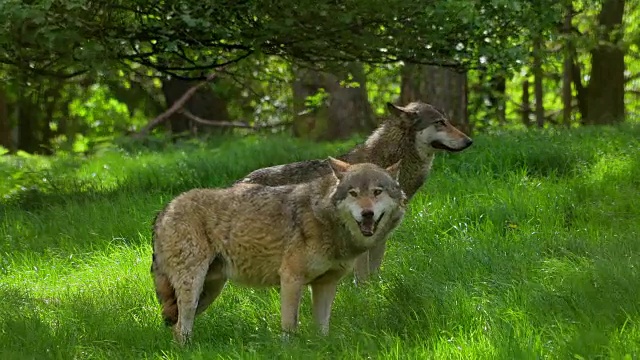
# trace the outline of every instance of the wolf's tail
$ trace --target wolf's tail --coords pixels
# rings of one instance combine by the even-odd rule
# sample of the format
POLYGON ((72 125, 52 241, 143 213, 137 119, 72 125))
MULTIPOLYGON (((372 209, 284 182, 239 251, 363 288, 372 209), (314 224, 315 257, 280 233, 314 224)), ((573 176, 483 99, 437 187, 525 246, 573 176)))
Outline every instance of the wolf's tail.
MULTIPOLYGON (((178 319, 178 313, 177 300, 174 288, 167 275, 162 272, 159 268, 157 258, 155 252, 152 255, 152 262, 150 271, 153 276, 156 294, 156 296, 162 308, 162 315, 167 326, 171 326, 177 323, 178 319)), ((165 211, 163 210, 156 214, 152 228, 152 241, 155 243, 157 237, 156 230, 156 225, 159 219, 163 216, 165 211)))
POLYGON ((177 323, 178 319, 178 312, 177 301, 174 287, 172 285, 168 277, 163 272, 158 271, 155 253, 154 255, 153 253, 152 260, 151 272, 154 278, 155 288, 157 298, 162 308, 162 315, 167 326, 171 326, 177 323))

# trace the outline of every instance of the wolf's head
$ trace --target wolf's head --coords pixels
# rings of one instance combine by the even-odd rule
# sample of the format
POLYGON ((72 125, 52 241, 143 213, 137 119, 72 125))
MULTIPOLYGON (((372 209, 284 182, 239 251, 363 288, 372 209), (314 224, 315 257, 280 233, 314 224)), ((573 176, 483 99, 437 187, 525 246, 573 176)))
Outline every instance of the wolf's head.
POLYGON ((451 124, 444 112, 431 105, 418 101, 409 103, 405 107, 387 103, 387 107, 397 120, 401 121, 403 126, 408 127, 415 136, 416 148, 421 155, 429 154, 439 150, 443 150, 453 152, 461 151, 467 148, 473 143, 472 139, 451 124))
POLYGON ((332 201, 349 228, 354 232, 358 231, 365 237, 369 237, 375 234, 381 222, 386 221, 385 219, 393 217, 397 218, 400 210, 404 209, 406 198, 398 182, 398 173, 400 161, 385 169, 381 168, 376 165, 369 163, 350 164, 329 156, 329 163, 335 176, 338 180, 338 184, 332 196, 332 201))

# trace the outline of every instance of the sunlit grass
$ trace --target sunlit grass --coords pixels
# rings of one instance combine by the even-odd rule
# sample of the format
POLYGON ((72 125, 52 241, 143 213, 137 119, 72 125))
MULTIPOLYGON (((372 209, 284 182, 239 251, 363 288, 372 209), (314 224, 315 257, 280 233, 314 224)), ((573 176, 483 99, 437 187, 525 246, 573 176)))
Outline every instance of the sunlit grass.
POLYGON ((257 167, 339 153, 354 143, 314 145, 279 137, 167 145, 162 152, 108 149, 88 157, 0 158, 0 331, 0 359, 92 358, 109 359, 310 358, 333 359, 398 358, 497 359, 548 358, 639 358, 640 352, 640 210, 637 203, 640 186, 640 128, 636 124, 615 128, 586 128, 571 132, 553 131, 476 136, 474 146, 464 153, 438 156, 428 183, 413 200, 405 221, 392 237, 381 276, 365 287, 356 287, 348 280, 341 284, 334 308, 330 337, 318 337, 311 325, 309 296, 303 301, 301 334, 285 346, 279 339, 279 297, 276 289, 255 290, 229 285, 218 301, 196 320, 194 344, 184 350, 175 346, 161 320, 149 272, 151 256, 150 228, 155 212, 179 192, 197 186, 225 186, 257 167))

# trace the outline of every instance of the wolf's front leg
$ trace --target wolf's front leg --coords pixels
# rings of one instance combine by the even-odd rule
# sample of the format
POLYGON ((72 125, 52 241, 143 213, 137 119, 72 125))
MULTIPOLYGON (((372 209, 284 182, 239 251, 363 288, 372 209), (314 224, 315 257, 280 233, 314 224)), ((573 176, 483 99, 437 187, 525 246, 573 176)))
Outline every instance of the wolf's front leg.
POLYGON ((386 241, 382 241, 371 248, 366 252, 360 255, 356 260, 354 272, 356 284, 365 283, 371 276, 379 271, 384 255, 386 247, 386 241))
POLYGON ((369 275, 375 274, 375 273, 379 272, 384 256, 386 248, 386 240, 382 241, 368 251, 369 253, 369 275))
POLYGON ((320 278, 312 283, 311 282, 313 315, 316 323, 323 335, 327 335, 329 331, 329 324, 332 307, 335 297, 339 280, 341 276, 333 276, 333 274, 326 274, 330 276, 320 278))
POLYGON ((280 294, 281 298, 281 323, 283 334, 286 338, 288 334, 297 330, 299 309, 304 282, 301 276, 293 275, 285 272, 281 274, 280 294))

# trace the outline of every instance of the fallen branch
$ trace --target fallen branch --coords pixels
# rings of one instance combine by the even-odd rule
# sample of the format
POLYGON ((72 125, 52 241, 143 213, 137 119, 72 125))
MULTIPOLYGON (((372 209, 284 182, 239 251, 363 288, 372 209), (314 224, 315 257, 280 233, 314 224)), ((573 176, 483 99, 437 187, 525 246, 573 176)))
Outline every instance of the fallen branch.
POLYGON ((153 129, 162 123, 168 120, 168 118, 182 108, 185 104, 196 92, 200 88, 209 82, 213 80, 218 76, 219 72, 222 68, 217 70, 219 71, 208 75, 206 79, 190 88, 176 101, 172 105, 171 107, 161 114, 152 120, 146 125, 137 133, 134 136, 139 138, 145 136, 153 129))
POLYGON ((243 128, 255 130, 263 129, 272 128, 283 126, 288 126, 288 124, 281 124, 283 123, 276 124, 254 125, 245 122, 233 121, 221 121, 209 120, 201 118, 193 114, 187 110, 181 110, 180 112, 186 117, 198 123, 209 126, 222 127, 239 128, 243 128))

